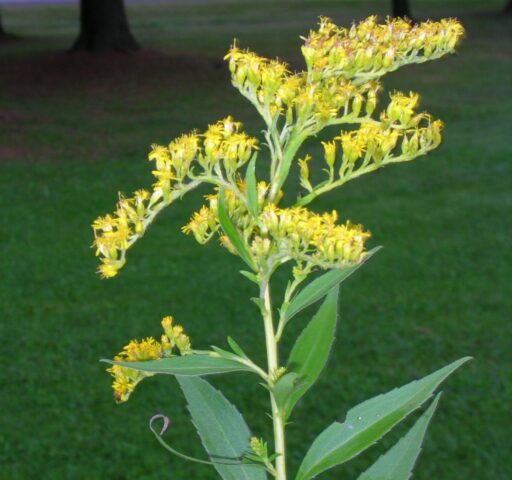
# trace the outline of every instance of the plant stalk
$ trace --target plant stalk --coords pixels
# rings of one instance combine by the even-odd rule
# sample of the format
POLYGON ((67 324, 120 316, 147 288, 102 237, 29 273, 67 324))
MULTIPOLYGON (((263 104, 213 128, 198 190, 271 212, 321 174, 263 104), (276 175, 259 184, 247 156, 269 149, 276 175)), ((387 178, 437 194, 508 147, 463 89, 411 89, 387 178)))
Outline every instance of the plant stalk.
MULTIPOLYGON (((269 279, 267 278, 262 282, 260 295, 264 302, 263 315, 266 343, 268 370, 268 374, 271 380, 273 374, 277 371, 279 365, 278 360, 278 355, 277 340, 275 335, 272 314, 272 309, 270 292, 269 279)), ((285 428, 283 419, 276 402, 272 391, 270 391, 270 395, 274 433, 275 453, 278 455, 275 461, 276 477, 277 480, 287 480, 286 463, 285 428)))

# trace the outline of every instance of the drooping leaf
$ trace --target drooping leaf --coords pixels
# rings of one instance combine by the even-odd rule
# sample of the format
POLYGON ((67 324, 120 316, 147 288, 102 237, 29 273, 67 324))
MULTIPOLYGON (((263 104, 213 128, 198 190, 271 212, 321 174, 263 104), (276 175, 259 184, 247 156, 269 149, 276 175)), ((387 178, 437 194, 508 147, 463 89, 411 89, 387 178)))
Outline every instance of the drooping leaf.
POLYGON ((441 394, 439 393, 428 408, 404 437, 388 451, 383 455, 368 469, 358 477, 358 480, 409 480, 412 475, 412 471, 419 455, 421 452, 421 448, 427 429, 438 404, 441 394))
POLYGON ((212 462, 216 463, 215 467, 223 480, 265 480, 267 476, 265 470, 259 466, 243 464, 237 465, 227 464, 238 460, 242 461, 245 452, 249 450, 251 434, 243 418, 236 408, 217 390, 204 380, 199 378, 183 377, 178 377, 178 381, 186 398, 189 410, 204 447, 212 462))
POLYGON ((338 302, 339 286, 335 286, 329 293, 318 311, 303 331, 297 340, 290 354, 287 366, 288 371, 298 374, 298 381, 286 400, 285 409, 286 416, 290 415, 293 408, 298 401, 315 382, 323 369, 328 359, 336 330, 338 311, 338 302))
POLYGON ((243 364, 234 360, 210 355, 200 354, 202 355, 193 355, 177 356, 148 361, 134 362, 127 362, 108 360, 106 359, 101 361, 136 370, 152 373, 166 374, 180 376, 197 376, 226 373, 238 371, 252 371, 250 368, 243 364))
POLYGON ((344 423, 335 422, 320 434, 315 440, 304 458, 297 475, 296 480, 309 480, 326 470, 349 460, 371 446, 413 411, 420 407, 423 403, 431 397, 435 389, 455 370, 471 358, 465 357, 421 379, 389 392, 366 401, 351 409, 348 413, 344 423))
POLYGON ((288 321, 299 312, 322 298, 331 290, 342 282, 371 258, 381 247, 376 247, 367 253, 363 261, 342 269, 333 269, 322 275, 314 280, 305 287, 292 299, 285 312, 285 320, 288 321))
POLYGON ((225 234, 229 239, 241 258, 254 270, 254 264, 251 256, 246 247, 243 239, 237 229, 232 222, 227 212, 224 191, 221 187, 219 193, 218 210, 219 222, 225 234))
POLYGON ((245 180, 246 180, 247 202, 248 209, 253 217, 257 217, 259 212, 258 198, 257 185, 256 175, 255 174, 256 154, 254 154, 251 159, 248 165, 245 180))

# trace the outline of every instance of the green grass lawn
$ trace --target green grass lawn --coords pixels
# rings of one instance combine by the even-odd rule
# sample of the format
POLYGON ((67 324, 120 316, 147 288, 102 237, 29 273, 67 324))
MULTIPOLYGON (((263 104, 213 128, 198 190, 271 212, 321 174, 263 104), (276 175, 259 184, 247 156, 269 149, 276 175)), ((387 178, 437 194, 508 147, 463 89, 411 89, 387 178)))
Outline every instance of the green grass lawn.
MULTIPOLYGON (((166 142, 185 130, 204 127, 229 113, 244 121, 250 133, 258 134, 262 127, 255 113, 230 85, 226 66, 219 62, 233 38, 263 54, 276 55, 300 66, 299 37, 313 27, 318 15, 325 14, 344 24, 375 12, 385 16, 387 2, 357 1, 183 1, 164 4, 129 5, 133 33, 148 50, 134 56, 65 55, 77 31, 76 6, 3 8, 5 27, 23 38, 0 46, 0 154, 1 208, 0 307, 0 477, 7 479, 213 479, 214 471, 174 458, 158 446, 146 424, 154 413, 165 413, 173 419, 167 441, 189 454, 203 455, 174 379, 159 377, 145 381, 127 404, 117 407, 111 399, 110 380, 97 359, 114 354, 131 338, 160 334, 160 318, 171 313, 187 327, 197 348, 226 345, 225 336, 231 335, 259 362, 264 362, 263 339, 257 308, 247 299, 255 294, 253 286, 238 275, 241 263, 212 242, 203 248, 179 231, 208 190, 195 192, 162 215, 144 240, 130 251, 128 264, 117 279, 102 281, 96 275, 90 221, 113 208, 118 190, 129 192, 152 182, 146 157, 150 143, 166 142)), ((463 355, 473 355, 476 359, 449 379, 415 476, 419 480, 504 480, 512 478, 510 443, 512 269, 511 238, 512 145, 510 139, 512 100, 512 18, 480 14, 482 8, 498 10, 503 2, 416 1, 417 18, 458 15, 469 31, 458 55, 440 62, 409 68, 385 79, 386 88, 420 91, 425 109, 446 121, 445 144, 426 159, 376 172, 316 201, 317 211, 339 209, 341 217, 362 223, 373 232, 372 244, 386 247, 342 287, 341 328, 332 357, 318 385, 300 404, 288 432, 292 471, 317 433, 357 402, 421 376, 463 355)), ((255 434, 270 437, 266 392, 243 375, 213 380, 242 411, 255 434)), ((353 478, 405 430, 399 428, 362 458, 322 475, 324 479, 353 478)), ((283 348, 287 348, 308 319, 306 314, 292 324, 283 348)), ((319 156, 318 141, 307 147, 319 156)))

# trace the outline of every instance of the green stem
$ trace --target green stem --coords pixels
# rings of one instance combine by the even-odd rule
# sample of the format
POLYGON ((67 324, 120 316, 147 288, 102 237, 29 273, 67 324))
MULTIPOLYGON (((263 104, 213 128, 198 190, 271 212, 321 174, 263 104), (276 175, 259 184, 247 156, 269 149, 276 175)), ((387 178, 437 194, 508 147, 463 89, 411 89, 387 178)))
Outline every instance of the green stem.
POLYGON ((283 153, 282 158, 277 167, 277 171, 275 176, 271 181, 271 185, 269 195, 269 202, 275 202, 281 188, 285 182, 289 174, 293 159, 307 137, 306 133, 290 139, 289 143, 283 153))
POLYGON ((427 154, 432 149, 426 148, 418 150, 414 155, 406 154, 395 157, 391 156, 378 163, 372 163, 359 169, 347 176, 333 182, 328 183, 318 188, 316 188, 311 192, 298 200, 295 205, 298 206, 304 206, 308 204, 320 195, 341 186, 347 182, 363 175, 374 171, 384 166, 395 163, 409 161, 419 156, 427 154))
MULTIPOLYGON (((269 378, 278 370, 278 354, 277 343, 273 324, 271 298, 270 293, 269 278, 267 277, 262 281, 260 295, 263 301, 263 316, 265 332, 267 354, 268 370, 269 378)), ((275 453, 278 455, 276 459, 276 480, 287 480, 286 465, 286 461, 285 430, 284 421, 278 407, 272 391, 270 391, 270 396, 274 433, 275 453)))
POLYGON ((286 310, 296 290, 300 285, 307 277, 307 276, 311 271, 313 267, 312 264, 307 264, 303 271, 303 275, 299 277, 296 277, 286 290, 283 302, 281 309, 281 313, 279 319, 277 331, 275 337, 278 344, 282 336, 287 323, 286 318, 286 310))

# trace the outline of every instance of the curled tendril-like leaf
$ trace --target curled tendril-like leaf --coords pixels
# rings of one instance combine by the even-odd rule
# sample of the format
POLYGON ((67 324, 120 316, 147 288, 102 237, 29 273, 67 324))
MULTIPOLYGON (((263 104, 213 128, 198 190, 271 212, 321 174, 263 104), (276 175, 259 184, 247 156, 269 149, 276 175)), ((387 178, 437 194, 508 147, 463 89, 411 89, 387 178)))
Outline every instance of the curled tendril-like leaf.
POLYGON ((242 458, 237 458, 219 457, 219 460, 209 461, 196 458, 182 453, 176 450, 163 440, 162 435, 167 431, 170 424, 170 418, 162 414, 155 414, 149 421, 149 428, 163 447, 171 453, 183 459, 205 465, 215 466, 216 465, 224 465, 237 466, 235 465, 253 466, 261 468, 261 465, 248 463, 242 458), (163 424, 160 432, 155 428, 154 423, 159 420, 163 420, 163 424))

